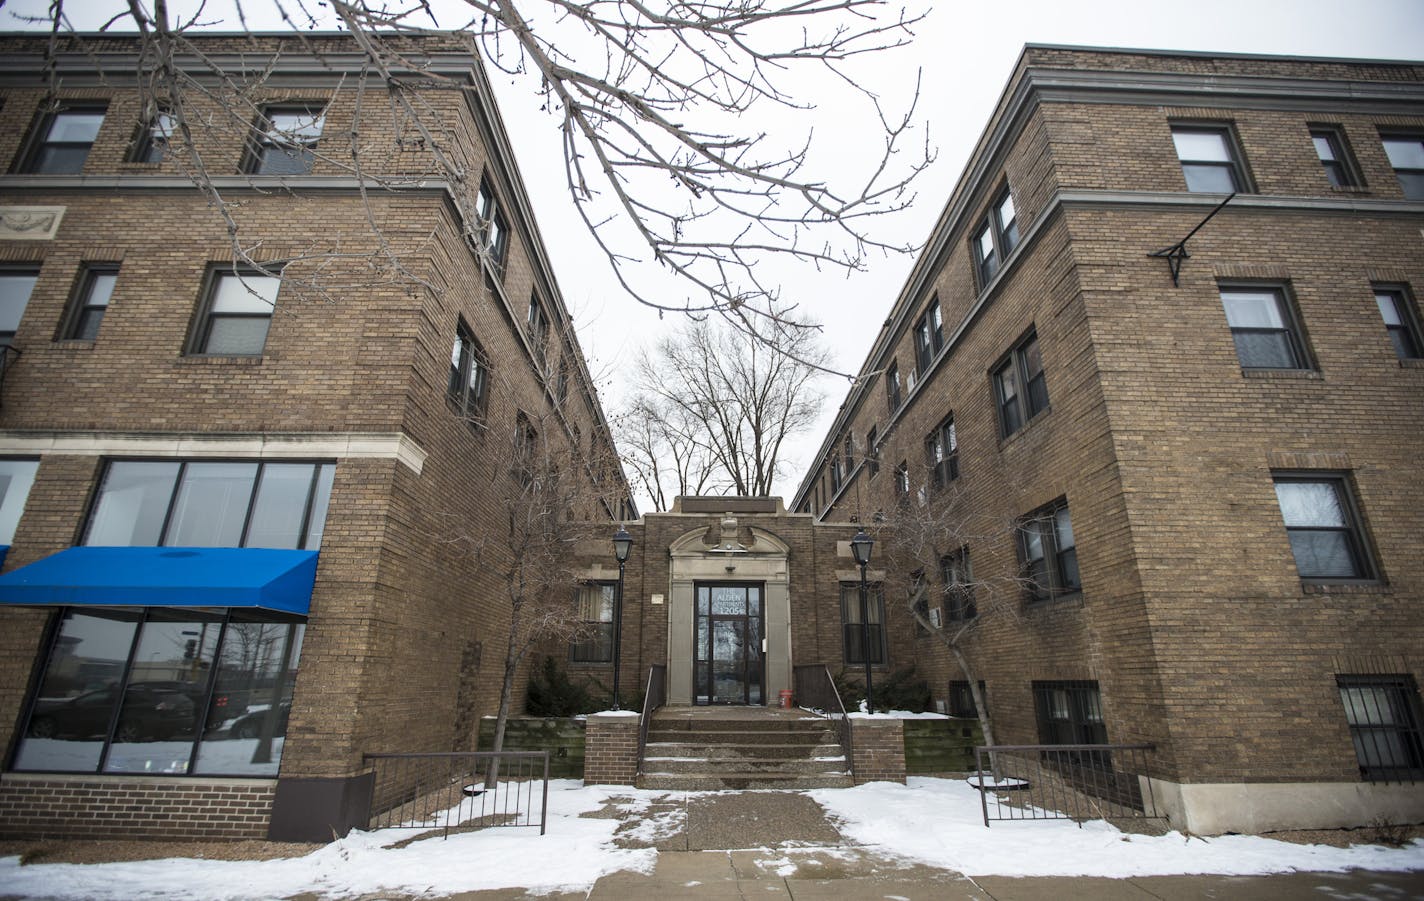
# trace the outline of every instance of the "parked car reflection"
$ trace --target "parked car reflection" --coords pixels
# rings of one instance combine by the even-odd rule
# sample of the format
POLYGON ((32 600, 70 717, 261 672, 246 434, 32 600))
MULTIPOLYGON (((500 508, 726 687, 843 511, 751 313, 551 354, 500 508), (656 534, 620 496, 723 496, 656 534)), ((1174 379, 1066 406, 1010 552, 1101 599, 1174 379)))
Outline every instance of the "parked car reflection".
MULTIPOLYGON (((194 720, 194 704, 188 694, 171 687, 142 683, 129 686, 124 696, 121 715, 114 738, 121 742, 160 740, 191 732, 194 720)), ((112 686, 84 693, 68 700, 39 699, 30 720, 29 735, 36 738, 101 738, 107 735, 116 702, 117 690, 112 686)))
POLYGON ((278 705, 274 715, 269 705, 264 705, 249 707, 246 714, 233 721, 228 731, 230 737, 236 739, 251 739, 261 737, 264 720, 270 716, 276 717, 269 734, 276 737, 285 736, 290 710, 290 701, 284 701, 278 705))

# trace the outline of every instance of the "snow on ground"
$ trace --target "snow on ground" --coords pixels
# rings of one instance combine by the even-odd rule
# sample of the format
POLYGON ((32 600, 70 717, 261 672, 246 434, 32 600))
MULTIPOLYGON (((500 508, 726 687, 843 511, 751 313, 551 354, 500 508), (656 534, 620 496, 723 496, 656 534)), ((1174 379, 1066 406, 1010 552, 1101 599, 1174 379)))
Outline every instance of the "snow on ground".
POLYGON ((1193 874, 1249 875, 1291 871, 1336 872, 1357 868, 1386 871, 1424 870, 1424 839, 1398 850, 1370 845, 1345 849, 1316 845, 1301 845, 1254 836, 1186 837, 1177 831, 1163 836, 1128 835, 1103 821, 1089 821, 1080 828, 1070 820, 1017 821, 984 828, 978 792, 963 781, 912 777, 907 784, 871 783, 850 789, 818 790, 807 793, 831 814, 843 836, 891 855, 976 876, 1095 876, 1115 878, 1150 875, 1193 874))
MULTIPOLYGON (((332 899, 390 892, 431 896, 522 886, 536 892, 587 891, 600 876, 621 870, 651 873, 656 860, 655 850, 617 848, 612 838, 621 821, 634 822, 633 835, 651 841, 678 831, 690 793, 643 791, 617 786, 583 786, 576 780, 551 781, 548 832, 542 838, 534 828, 494 828, 415 841, 402 848, 387 847, 415 835, 410 829, 355 832, 304 857, 263 861, 162 860, 85 865, 36 864, 20 867, 18 857, 0 859, 0 889, 5 895, 101 901, 142 897, 154 901, 238 901, 286 897, 306 893, 332 899), (612 801, 618 818, 579 817, 612 801)), ((893 859, 910 860, 971 875, 1126 877, 1144 875, 1195 874, 1247 875, 1289 871, 1424 870, 1424 840, 1405 848, 1305 846, 1248 836, 1189 839, 1178 833, 1155 837, 1125 834, 1104 822, 1034 821, 983 826, 978 793, 961 779, 911 778, 907 785, 883 783, 808 792, 833 817, 846 841, 893 859)), ((791 876, 797 853, 811 848, 780 848, 764 863, 791 876)))

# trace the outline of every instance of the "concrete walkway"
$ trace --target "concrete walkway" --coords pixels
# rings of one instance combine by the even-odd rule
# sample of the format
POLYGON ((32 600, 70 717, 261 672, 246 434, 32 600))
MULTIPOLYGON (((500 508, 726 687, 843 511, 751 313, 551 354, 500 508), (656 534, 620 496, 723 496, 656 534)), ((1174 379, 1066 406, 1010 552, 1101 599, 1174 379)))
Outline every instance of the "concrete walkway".
MULTIPOLYGON (((1096 901, 1184 901, 1201 898, 1228 901, 1410 901, 1424 898, 1424 872, 1406 873, 1289 874, 1255 877, 1201 876, 1162 876, 1125 879, 974 877, 891 858, 845 840, 812 798, 796 792, 727 792, 719 793, 671 793, 635 817, 619 811, 617 798, 596 815, 622 819, 615 838, 623 847, 654 847, 659 851, 653 874, 618 872, 599 879, 591 892, 548 896, 563 901, 666 901, 670 899, 793 899, 797 901, 857 901, 861 899, 907 899, 911 901, 1062 901, 1081 898, 1096 901)), ((444 901, 510 901, 532 897, 521 890, 473 892, 449 897, 444 901)))

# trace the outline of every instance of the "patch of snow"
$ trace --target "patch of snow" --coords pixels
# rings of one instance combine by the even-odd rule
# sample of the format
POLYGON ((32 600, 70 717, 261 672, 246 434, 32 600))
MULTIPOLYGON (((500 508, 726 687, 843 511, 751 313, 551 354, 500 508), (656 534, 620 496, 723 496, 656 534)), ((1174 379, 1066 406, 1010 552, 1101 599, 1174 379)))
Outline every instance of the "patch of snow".
POLYGON ((779 877, 786 878, 795 875, 798 871, 798 866, 789 857, 783 856, 778 858, 766 859, 758 859, 754 861, 757 866, 773 870, 779 877))
POLYGON ((944 720, 951 719, 947 715, 931 712, 916 713, 916 712, 894 710, 888 711, 880 711, 874 714, 867 713, 864 701, 858 711, 847 714, 854 719, 923 719, 944 720))
POLYGON ((600 711, 587 716, 610 717, 641 717, 640 711, 622 710, 608 710, 606 711, 600 711))
POLYGON ((1358 845, 1347 849, 1289 843, 1256 836, 1187 837, 1176 831, 1163 836, 1127 835, 1104 821, 1088 821, 1081 826, 1068 820, 1020 821, 984 827, 978 792, 962 780, 910 777, 905 785, 881 782, 844 789, 823 789, 806 792, 834 817, 842 835, 885 854, 976 876, 1090 876, 1116 878, 1150 875, 1187 874, 1251 875, 1293 871, 1338 872, 1353 869, 1404 871, 1424 869, 1424 839, 1398 849, 1358 845))

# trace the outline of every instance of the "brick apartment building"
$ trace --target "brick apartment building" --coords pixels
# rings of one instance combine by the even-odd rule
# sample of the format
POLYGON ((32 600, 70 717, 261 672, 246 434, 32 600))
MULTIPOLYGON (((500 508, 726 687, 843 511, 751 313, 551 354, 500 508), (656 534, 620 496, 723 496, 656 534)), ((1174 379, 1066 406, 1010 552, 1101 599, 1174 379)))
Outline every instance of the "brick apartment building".
MULTIPOLYGON (((1028 46, 886 323, 791 506, 827 522, 912 519, 945 491, 1001 526, 1009 540, 945 548, 931 586, 1028 577, 1008 616, 985 622, 971 646, 1002 743, 1155 742, 1156 795, 1179 826, 1199 833, 1424 819, 1419 681, 1424 678, 1424 496, 1418 441, 1424 433, 1424 354, 1418 298, 1424 287, 1424 63, 1028 46), (1186 259, 1149 256, 1182 240, 1234 191, 1236 196, 1186 243, 1186 259)), ((903 663, 915 662, 950 709, 964 704, 962 675, 934 636, 920 637, 903 663)), ((979 612, 951 590, 937 616, 948 629, 979 612)))
POLYGON ((632 514, 609 436, 480 61, 453 39, 398 40, 401 93, 362 75, 362 57, 344 35, 198 36, 177 61, 190 80, 182 111, 143 103, 137 81, 153 74, 134 37, 61 38, 51 60, 43 36, 0 36, 0 343, 5 351, 0 405, 0 543, 9 546, 0 581, 0 833, 323 838, 352 823, 362 752, 472 750, 476 722, 497 705, 508 605, 489 565, 441 536, 478 534, 500 519, 512 452, 536 437, 591 489, 584 519, 609 522, 632 514), (179 120, 192 131, 193 153, 178 147, 179 120), (243 255, 214 203, 221 197, 243 255), (206 193, 188 176, 203 167, 206 193))

